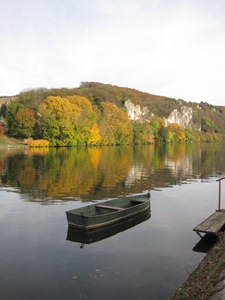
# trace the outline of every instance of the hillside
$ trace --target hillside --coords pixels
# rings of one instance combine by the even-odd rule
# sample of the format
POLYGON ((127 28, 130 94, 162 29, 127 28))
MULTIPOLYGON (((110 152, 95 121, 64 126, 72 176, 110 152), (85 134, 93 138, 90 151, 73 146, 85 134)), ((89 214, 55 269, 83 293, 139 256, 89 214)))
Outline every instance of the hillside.
MULTIPOLYGON (((82 82, 80 87, 71 89, 66 88, 56 89, 49 89, 41 88, 27 91, 21 93, 15 97, 8 97, 9 101, 14 101, 24 105, 26 107, 33 109, 37 109, 40 104, 49 96, 58 96, 65 97, 71 95, 78 95, 87 97, 93 104, 98 105, 103 102, 111 102, 121 109, 124 109, 124 104, 128 99, 135 105, 147 108, 150 114, 163 119, 169 118, 174 111, 181 112, 183 107, 190 107, 192 110, 192 117, 190 125, 192 129, 200 128, 203 117, 209 119, 215 128, 215 132, 225 135, 225 107, 219 106, 214 106, 204 102, 199 103, 191 102, 187 102, 181 99, 178 100, 164 96, 159 96, 146 93, 130 88, 120 87, 108 84, 104 84, 95 82, 82 82)), ((3 100, 6 101, 6 96, 3 100)))
POLYGON ((15 138, 6 136, 7 135, 3 135, 1 136, 0 137, 0 147, 2 146, 6 147, 4 146, 13 147, 23 146, 26 144, 23 141, 15 138))

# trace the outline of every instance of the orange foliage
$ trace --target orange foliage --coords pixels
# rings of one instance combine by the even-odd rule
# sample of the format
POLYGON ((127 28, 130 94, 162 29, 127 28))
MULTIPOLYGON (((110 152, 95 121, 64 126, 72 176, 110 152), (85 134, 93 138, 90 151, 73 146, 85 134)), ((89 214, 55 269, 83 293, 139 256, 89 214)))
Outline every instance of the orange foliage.
POLYGON ((35 118, 35 111, 28 108, 26 108, 18 111, 15 115, 15 120, 25 128, 32 128, 34 125, 36 121, 35 118))
POLYGON ((179 124, 175 123, 173 123, 168 126, 169 132, 170 130, 173 134, 175 141, 184 142, 185 140, 185 136, 182 128, 179 124))
POLYGON ((46 140, 41 139, 37 140, 33 140, 29 139, 27 141, 28 146, 31 147, 49 147, 49 142, 46 140))

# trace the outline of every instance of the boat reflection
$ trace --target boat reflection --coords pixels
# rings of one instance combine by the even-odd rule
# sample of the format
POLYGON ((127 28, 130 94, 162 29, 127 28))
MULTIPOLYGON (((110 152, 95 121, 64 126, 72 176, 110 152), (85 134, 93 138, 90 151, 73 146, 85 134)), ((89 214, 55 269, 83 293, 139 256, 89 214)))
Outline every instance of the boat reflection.
POLYGON ((149 219, 151 215, 150 214, 150 208, 149 210, 143 213, 130 218, 125 221, 120 222, 113 225, 98 229, 89 231, 84 231, 68 226, 67 236, 67 240, 70 241, 74 242, 81 243, 81 248, 83 248, 85 244, 89 244, 97 242, 110 237, 117 234, 118 233, 129 229, 149 219))

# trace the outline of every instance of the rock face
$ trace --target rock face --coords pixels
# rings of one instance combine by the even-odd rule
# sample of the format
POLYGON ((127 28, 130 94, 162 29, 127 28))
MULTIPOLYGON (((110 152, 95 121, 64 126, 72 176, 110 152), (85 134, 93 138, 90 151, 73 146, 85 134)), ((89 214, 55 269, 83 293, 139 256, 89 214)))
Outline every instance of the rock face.
POLYGON ((140 105, 136 105, 129 100, 126 100, 124 104, 125 109, 127 114, 129 118, 129 119, 134 120, 138 120, 142 119, 146 116, 149 111, 147 107, 140 108, 142 107, 140 105))
POLYGON ((181 111, 179 111, 176 109, 173 110, 169 116, 169 117, 164 119, 166 126, 170 125, 172 123, 178 123, 181 127, 185 128, 190 127, 190 123, 192 119, 193 115, 193 109, 190 107, 186 106, 182 106, 181 109, 181 111))
MULTIPOLYGON (((170 125, 171 123, 175 123, 179 124, 182 128, 191 128, 191 122, 193 115, 193 110, 191 107, 185 106, 181 106, 180 110, 176 109, 174 109, 171 113, 168 118, 163 118, 165 122, 166 126, 170 125)), ((129 119, 134 120, 141 120, 145 119, 145 120, 149 121, 148 116, 149 118, 149 112, 150 114, 148 107, 144 106, 143 109, 140 105, 136 105, 129 100, 126 100, 124 104, 125 109, 129 119)), ((152 117, 155 114, 151 114, 152 117)))

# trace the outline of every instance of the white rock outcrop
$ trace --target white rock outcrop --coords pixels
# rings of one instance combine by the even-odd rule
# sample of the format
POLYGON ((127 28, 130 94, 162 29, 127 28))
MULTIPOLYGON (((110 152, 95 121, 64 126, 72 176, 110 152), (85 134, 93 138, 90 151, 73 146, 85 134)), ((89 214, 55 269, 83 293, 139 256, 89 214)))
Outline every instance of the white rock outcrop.
POLYGON ((143 108, 139 105, 136 105, 129 100, 126 100, 124 104, 125 109, 127 114, 129 118, 129 119, 134 120, 139 120, 145 117, 149 112, 148 108, 145 105, 143 108))
POLYGON ((189 126, 193 116, 193 109, 190 107, 186 106, 182 106, 180 111, 179 111, 176 109, 174 109, 171 113, 168 118, 164 118, 164 120, 166 124, 166 126, 170 125, 172 123, 178 123, 181 127, 186 128, 189 126))
MULTIPOLYGON (((179 124, 182 128, 191 128, 191 121, 193 117, 193 109, 190 107, 186 106, 182 106, 181 105, 180 110, 176 109, 174 109, 171 113, 168 118, 164 118, 165 123, 166 127, 170 125, 171 123, 175 123, 179 124)), ((149 110, 147 106, 142 107, 138 104, 136 105, 129 99, 125 101, 124 106, 126 112, 130 120, 145 120, 150 121, 149 118, 150 114, 149 110)), ((151 112, 151 116, 154 116, 153 112, 152 114, 151 112)))

